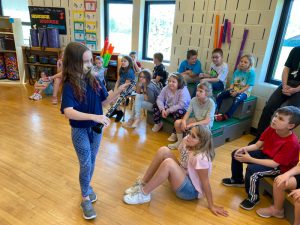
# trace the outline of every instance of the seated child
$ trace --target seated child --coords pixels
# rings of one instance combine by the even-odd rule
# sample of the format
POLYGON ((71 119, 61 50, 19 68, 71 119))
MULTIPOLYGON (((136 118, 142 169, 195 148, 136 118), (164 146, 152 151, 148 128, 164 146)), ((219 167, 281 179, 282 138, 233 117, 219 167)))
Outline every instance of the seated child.
POLYGON ((58 104, 58 99, 57 97, 60 86, 62 82, 62 73, 63 61, 64 51, 62 51, 60 56, 58 60, 57 61, 57 74, 53 75, 54 76, 49 76, 49 77, 53 83, 53 89, 52 100, 51 100, 54 105, 58 104))
POLYGON ((142 69, 142 65, 141 64, 137 59, 137 52, 135 51, 131 51, 129 54, 130 58, 131 57, 133 64, 133 68, 135 73, 139 73, 142 69))
POLYGON ((292 196, 294 201, 294 225, 300 225, 300 162, 298 165, 293 168, 285 173, 276 177, 273 184, 273 192, 274 204, 266 208, 261 208, 256 211, 259 216, 266 218, 272 217, 280 218, 284 218, 284 208, 283 208, 285 197, 285 190, 292 190, 289 196, 292 196))
POLYGON ((212 95, 212 88, 211 84, 207 82, 199 83, 197 87, 196 97, 192 98, 188 109, 183 118, 175 121, 175 127, 176 133, 172 133, 168 140, 171 141, 178 141, 173 144, 169 144, 168 147, 171 149, 176 149, 182 141, 183 137, 183 132, 185 132, 194 126, 199 125, 206 125, 210 129, 213 125, 215 109, 215 104, 211 97, 212 95))
POLYGON ((162 147, 158 150, 146 172, 142 179, 137 181, 133 186, 125 190, 123 201, 128 204, 142 204, 151 201, 151 192, 165 181, 168 179, 177 197, 185 201, 200 199, 206 196, 208 207, 213 214, 217 215, 228 216, 228 212, 221 207, 214 205, 212 196, 212 192, 209 180, 209 175, 211 174, 212 164, 215 154, 212 144, 212 137, 210 131, 206 126, 198 125, 190 129, 188 136, 184 138, 183 142, 180 146, 180 159, 178 160, 174 154, 166 147, 162 147))
POLYGON ((151 79, 151 74, 150 70, 146 69, 143 69, 139 74, 138 78, 138 82, 136 86, 136 92, 134 104, 131 117, 126 123, 123 123, 123 127, 132 128, 136 128, 140 122, 141 120, 141 110, 144 109, 152 111, 153 107, 154 102, 155 103, 158 96, 161 91, 160 85, 159 85, 151 79))
POLYGON ((248 196, 245 200, 240 203, 240 207, 247 210, 252 210, 255 205, 259 203, 259 180, 266 176, 276 176, 287 171, 296 165, 299 160, 299 140, 292 130, 298 126, 300 122, 300 109, 293 106, 286 106, 278 109, 274 114, 270 125, 263 133, 260 138, 256 143, 249 146, 246 146, 232 152, 231 170, 232 174, 231 178, 224 178, 222 181, 223 185, 228 186, 233 186, 242 187, 245 183, 246 192, 248 196), (243 163, 248 163, 244 180, 243 176, 243 163))
POLYGON ((243 55, 240 60, 237 70, 234 73, 231 82, 230 88, 226 91, 222 92, 217 96, 216 103, 217 104, 216 113, 219 113, 221 106, 223 100, 227 98, 233 98, 233 102, 231 106, 228 111, 224 114, 220 114, 216 115, 215 120, 218 121, 226 120, 229 118, 231 118, 234 113, 239 105, 244 102, 245 99, 250 96, 252 88, 255 82, 255 73, 253 69, 254 61, 253 55, 243 55))
MULTIPOLYGON (((135 74, 133 68, 133 63, 131 57, 127 56, 123 56, 121 60, 121 66, 119 72, 119 77, 116 82, 114 90, 115 93, 117 91, 118 87, 126 83, 130 83, 130 82, 135 80, 135 74)), ((124 112, 119 108, 114 111, 111 116, 112 118, 115 114, 116 115, 115 122, 119 122, 122 118, 124 116, 124 112)))
POLYGON ((197 51, 192 49, 187 51, 187 59, 182 61, 179 66, 178 71, 183 76, 186 83, 198 83, 200 79, 199 74, 202 73, 201 64, 201 62, 197 59, 198 55, 197 51))
POLYGON ((39 80, 35 82, 34 87, 35 88, 34 92, 29 98, 29 99, 34 100, 40 100, 42 99, 42 95, 41 95, 44 90, 48 87, 51 81, 49 77, 47 75, 45 71, 41 71, 40 75, 40 79, 39 80))
POLYGON ((105 76, 106 72, 106 70, 103 66, 103 58, 100 56, 96 56, 95 59, 95 67, 93 67, 93 71, 100 81, 106 86, 105 76))
POLYGON ((153 105, 153 109, 154 125, 152 129, 153 132, 158 132, 162 128, 163 124, 161 120, 163 118, 167 118, 170 114, 176 120, 182 118, 186 112, 188 108, 191 98, 188 90, 186 86, 182 75, 178 73, 172 73, 168 79, 168 85, 163 88, 157 99, 156 104, 153 105))
POLYGON ((155 53, 153 57, 153 62, 155 65, 154 69, 153 70, 153 81, 162 85, 162 87, 165 87, 166 85, 167 78, 168 74, 166 70, 165 71, 165 67, 162 63, 163 59, 163 54, 161 53, 155 53))
POLYGON ((226 80, 228 73, 228 67, 227 63, 223 62, 223 53, 222 49, 218 48, 217 48, 213 50, 212 55, 212 62, 210 66, 210 70, 208 74, 202 73, 198 76, 201 78, 200 82, 204 82, 206 81, 211 83, 213 91, 219 92, 224 90, 224 89, 226 85, 226 80))

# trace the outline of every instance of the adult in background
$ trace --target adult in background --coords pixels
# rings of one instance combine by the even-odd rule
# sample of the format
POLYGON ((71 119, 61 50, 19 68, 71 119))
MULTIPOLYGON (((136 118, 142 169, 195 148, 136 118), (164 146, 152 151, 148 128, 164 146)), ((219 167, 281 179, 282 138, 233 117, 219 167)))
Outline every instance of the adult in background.
POLYGON ((263 132, 270 124, 271 118, 275 111, 279 108, 285 106, 293 106, 300 107, 300 45, 291 50, 282 73, 282 83, 273 93, 270 97, 265 106, 261 115, 258 125, 256 138, 248 144, 250 145, 256 143, 260 136, 263 132))

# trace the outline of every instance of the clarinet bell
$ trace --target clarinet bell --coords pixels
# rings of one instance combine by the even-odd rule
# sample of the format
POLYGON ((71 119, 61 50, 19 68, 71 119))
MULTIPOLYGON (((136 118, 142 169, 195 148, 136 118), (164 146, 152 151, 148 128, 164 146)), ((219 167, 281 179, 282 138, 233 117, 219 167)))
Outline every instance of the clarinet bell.
POLYGON ((102 132, 103 124, 98 124, 92 127, 92 129, 93 131, 99 134, 103 133, 102 132))

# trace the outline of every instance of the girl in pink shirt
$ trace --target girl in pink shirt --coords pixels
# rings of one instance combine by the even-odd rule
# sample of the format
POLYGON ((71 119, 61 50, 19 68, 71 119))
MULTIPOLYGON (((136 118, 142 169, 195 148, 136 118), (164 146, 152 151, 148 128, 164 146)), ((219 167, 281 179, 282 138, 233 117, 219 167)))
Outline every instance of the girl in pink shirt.
POLYGON ((211 172, 212 165, 212 161, 215 155, 214 149, 212 145, 212 138, 210 130, 206 126, 198 125, 191 128, 187 136, 183 140, 179 147, 180 155, 179 161, 169 148, 165 147, 161 147, 157 152, 155 156, 142 179, 138 179, 136 183, 131 187, 125 190, 125 194, 123 199, 126 204, 142 204, 151 201, 151 192, 165 181, 168 179, 177 197, 186 200, 192 200, 201 198, 206 195, 209 208, 213 214, 218 215, 227 216, 228 212, 222 207, 214 205, 212 197, 212 193, 209 180, 209 176, 211 172))

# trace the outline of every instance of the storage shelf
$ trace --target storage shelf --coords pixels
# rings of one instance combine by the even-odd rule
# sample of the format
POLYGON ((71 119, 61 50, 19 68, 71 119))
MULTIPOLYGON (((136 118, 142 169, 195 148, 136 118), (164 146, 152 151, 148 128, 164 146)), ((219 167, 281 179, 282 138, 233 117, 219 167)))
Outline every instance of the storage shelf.
POLYGON ((14 80, 4 79, 0 79, 0 83, 5 84, 20 84, 20 80, 14 80))
POLYGON ((0 34, 4 34, 13 35, 13 33, 11 32, 1 32, 0 30, 0 34))
POLYGON ((16 51, 14 50, 0 50, 0 53, 16 53, 16 51))
POLYGON ((34 51, 38 51, 39 53, 48 52, 60 53, 61 52, 61 48, 48 48, 38 47, 22 46, 22 49, 25 50, 25 49, 27 50, 34 51))
POLYGON ((43 66, 48 67, 57 67, 56 63, 55 65, 53 64, 48 64, 36 63, 23 63, 26 65, 43 66))

